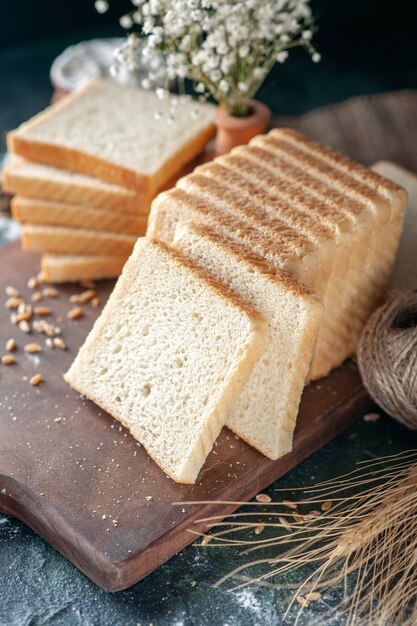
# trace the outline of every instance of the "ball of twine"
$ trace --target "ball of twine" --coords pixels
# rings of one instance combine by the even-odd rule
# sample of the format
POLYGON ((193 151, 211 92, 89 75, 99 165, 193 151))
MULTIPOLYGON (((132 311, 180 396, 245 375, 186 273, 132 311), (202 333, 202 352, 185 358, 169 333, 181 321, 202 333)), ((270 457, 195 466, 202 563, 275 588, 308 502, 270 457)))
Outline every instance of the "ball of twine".
POLYGON ((417 290, 395 296, 375 312, 369 319, 366 325, 359 344, 358 355, 358 365, 364 383, 372 399, 390 415, 412 429, 417 429, 417 290))

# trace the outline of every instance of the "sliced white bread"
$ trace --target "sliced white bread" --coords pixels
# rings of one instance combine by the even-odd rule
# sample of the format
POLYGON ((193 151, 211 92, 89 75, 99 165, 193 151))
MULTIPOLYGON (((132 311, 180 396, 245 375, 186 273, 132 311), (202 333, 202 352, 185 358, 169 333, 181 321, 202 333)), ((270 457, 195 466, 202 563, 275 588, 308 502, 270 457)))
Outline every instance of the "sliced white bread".
POLYGON ((289 273, 276 269, 259 256, 245 252, 242 247, 206 224, 187 222, 178 224, 174 244, 195 261, 202 265, 260 312, 268 322, 270 339, 269 346, 255 367, 248 382, 234 404, 225 424, 246 441, 271 459, 277 459, 291 450, 293 434, 301 395, 313 352, 322 312, 322 306, 315 294, 300 283, 289 273))
POLYGON ((24 224, 22 228, 21 241, 23 249, 36 250, 52 254, 99 255, 106 255, 125 256, 130 254, 137 239, 135 236, 76 228, 24 224))
POLYGON ((17 159, 6 167, 3 173, 3 186, 6 191, 29 198, 62 202, 78 205, 85 205, 95 208, 114 210, 122 213, 147 214, 154 194, 139 193, 118 185, 107 183, 97 178, 75 172, 21 159, 17 159))
POLYGON ((386 285, 395 257, 402 229, 406 197, 404 190, 365 167, 333 151, 294 131, 285 129, 271 131, 269 136, 256 138, 253 143, 272 151, 300 168, 315 179, 323 181, 347 198, 362 204, 362 213, 369 213, 373 220, 373 225, 366 242, 367 252, 366 263, 361 267, 360 275, 362 280, 356 292, 358 296, 355 303, 351 308, 351 329, 352 351, 355 350, 365 320, 384 298, 386 285))
POLYGON ((100 79, 91 82, 84 88, 54 104, 8 135, 8 144, 10 151, 29 160, 83 173, 111 183, 150 194, 162 186, 189 161, 202 151, 215 132, 213 123, 214 109, 213 105, 198 103, 186 97, 180 97, 173 124, 171 117, 171 97, 160 100, 155 93, 117 84, 113 81, 100 79), (158 111, 162 116, 157 119, 158 111))
POLYGON ((112 278, 119 276, 128 257, 108 256, 63 255, 43 254, 41 262, 41 275, 43 281, 56 283, 71 282, 77 282, 85 280, 98 280, 112 278))
MULTIPOLYGON (((326 375, 335 367, 339 366, 351 353, 349 329, 342 324, 346 300, 351 297, 350 291, 352 279, 352 262, 358 252, 357 247, 358 234, 354 220, 337 207, 311 193, 309 176, 303 181, 303 176, 291 178, 282 174, 283 164, 278 159, 266 151, 262 151, 254 147, 247 146, 241 149, 237 148, 219 162, 264 188, 272 195, 288 203, 297 210, 307 214, 333 232, 336 243, 334 253, 332 273, 323 301, 325 311, 329 313, 325 318, 319 332, 312 368, 315 377, 320 378, 326 375), (320 368, 320 363, 325 364, 325 369, 320 368)), ((357 282, 358 278, 355 274, 354 278, 357 282)))
POLYGON ((12 217, 20 222, 41 225, 55 226, 76 227, 100 231, 130 234, 138 236, 142 235, 146 232, 147 216, 120 213, 115 211, 101 209, 55 201, 42 200, 18 196, 14 196, 11 201, 12 217))
POLYGON ((224 423, 232 403, 247 382, 256 363, 268 345, 268 329, 263 317, 211 275, 181 254, 164 244, 140 239, 101 315, 96 322, 65 378, 72 387, 92 400, 126 426, 163 470, 177 482, 193 484, 224 423))

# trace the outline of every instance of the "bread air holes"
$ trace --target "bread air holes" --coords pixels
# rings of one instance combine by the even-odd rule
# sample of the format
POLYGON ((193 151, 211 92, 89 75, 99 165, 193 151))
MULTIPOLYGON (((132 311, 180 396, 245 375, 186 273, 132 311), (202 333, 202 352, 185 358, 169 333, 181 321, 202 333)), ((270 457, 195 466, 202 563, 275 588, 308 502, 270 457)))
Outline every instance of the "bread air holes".
POLYGON ((144 397, 148 397, 151 393, 152 389, 150 384, 144 384, 141 390, 141 392, 144 397))
POLYGON ((199 313, 195 312, 193 312, 192 315, 193 319, 200 323, 203 319, 203 318, 199 313))
POLYGON ((143 327, 141 331, 141 335, 144 337, 148 335, 149 333, 150 327, 147 325, 143 327))

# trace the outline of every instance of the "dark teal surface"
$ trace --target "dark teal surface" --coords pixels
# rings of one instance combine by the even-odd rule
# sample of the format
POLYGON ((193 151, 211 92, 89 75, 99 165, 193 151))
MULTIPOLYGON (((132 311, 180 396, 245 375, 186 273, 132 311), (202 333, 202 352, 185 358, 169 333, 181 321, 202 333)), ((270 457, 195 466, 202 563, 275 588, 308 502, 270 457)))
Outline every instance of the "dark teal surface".
MULTIPOLYGON (((211 586, 222 576, 244 562, 236 550, 192 545, 129 590, 112 594, 101 591, 59 554, 20 522, 0 514, 0 626, 150 626, 275 626, 283 623, 282 616, 290 598, 289 590, 253 586, 239 593, 228 593, 226 588, 215 589, 211 586)), ((276 113, 295 114, 358 94, 417 86, 417 71, 414 21, 410 3, 374 2, 332 3, 324 1, 315 3, 320 10, 322 23, 321 46, 323 61, 316 66, 298 49, 284 66, 277 68, 259 96, 268 102, 276 113)), ((117 33, 102 25, 71 33, 63 27, 57 36, 29 43, 26 24, 22 36, 9 37, 7 42, 20 41, 14 45, 0 46, 0 132, 4 139, 5 132, 48 104, 51 93, 48 76, 50 62, 67 45, 97 35, 117 33)), ((375 423, 366 423, 360 419, 357 425, 313 455, 272 486, 269 492, 275 499, 274 488, 289 488, 286 497, 291 498, 291 488, 308 485, 352 470, 358 461, 417 447, 417 436, 385 416, 375 423)), ((305 612, 301 624, 323 624, 322 612, 334 603, 334 597, 330 593, 305 612)), ((0 0, 0 34, 5 32, 5 5, 11 16, 12 4, 0 0)), ((344 623, 343 614, 325 621, 336 626, 344 623)), ((289 580, 276 581, 284 587, 289 580)), ((40 2, 41 9, 49 4, 40 2)))

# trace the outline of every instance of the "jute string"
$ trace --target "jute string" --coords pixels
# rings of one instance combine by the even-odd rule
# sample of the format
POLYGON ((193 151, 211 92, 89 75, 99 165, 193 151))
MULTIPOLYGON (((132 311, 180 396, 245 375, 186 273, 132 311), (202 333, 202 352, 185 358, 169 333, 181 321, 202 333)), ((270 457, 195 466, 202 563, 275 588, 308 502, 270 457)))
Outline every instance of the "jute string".
POLYGON ((361 338, 358 351, 358 365, 364 383, 369 393, 376 403, 390 415, 412 429, 417 429, 417 290, 408 292, 395 296, 379 309, 369 318, 361 338))

